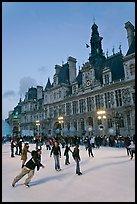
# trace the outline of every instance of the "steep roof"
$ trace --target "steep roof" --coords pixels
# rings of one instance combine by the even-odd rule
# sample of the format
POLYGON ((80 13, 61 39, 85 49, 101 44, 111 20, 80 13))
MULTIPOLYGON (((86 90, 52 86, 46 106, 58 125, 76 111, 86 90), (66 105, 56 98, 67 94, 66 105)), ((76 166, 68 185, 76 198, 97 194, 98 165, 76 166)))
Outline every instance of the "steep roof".
POLYGON ((46 89, 50 89, 52 87, 49 77, 45 88, 46 89))
POLYGON ((82 73, 80 69, 77 77, 76 76, 76 80, 79 86, 80 85, 82 84, 82 73))
POLYGON ((106 67, 109 67, 111 71, 112 75, 112 80, 114 81, 119 79, 123 79, 124 77, 124 70, 123 61, 123 57, 121 53, 116 53, 118 54, 115 54, 106 59, 106 67))
POLYGON ((69 64, 67 63, 61 66, 63 67, 61 68, 58 76, 58 82, 59 84, 62 83, 68 84, 69 82, 69 64))

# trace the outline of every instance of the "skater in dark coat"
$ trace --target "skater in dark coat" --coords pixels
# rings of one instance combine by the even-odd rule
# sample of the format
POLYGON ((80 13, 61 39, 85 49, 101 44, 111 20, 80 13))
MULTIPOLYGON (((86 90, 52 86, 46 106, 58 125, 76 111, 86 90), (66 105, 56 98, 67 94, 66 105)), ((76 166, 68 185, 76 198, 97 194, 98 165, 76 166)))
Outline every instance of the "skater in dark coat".
POLYGON ((66 156, 65 161, 65 165, 66 165, 70 164, 69 159, 69 150, 72 154, 72 150, 70 148, 70 144, 66 144, 64 154, 65 158, 66 156))
POLYGON ((59 158, 61 158, 61 152, 60 147, 57 141, 55 141, 53 146, 52 147, 50 154, 50 158, 52 155, 53 154, 55 162, 55 169, 56 171, 60 171, 61 170, 60 166, 60 162, 59 158))
POLYGON ((87 148, 89 157, 91 156, 94 157, 92 149, 92 144, 89 143, 87 148))
POLYGON ((81 175, 83 174, 80 172, 80 164, 79 163, 81 159, 80 160, 79 150, 79 146, 77 143, 73 151, 72 155, 76 163, 76 174, 81 175))
POLYGON ((15 184, 22 178, 27 174, 28 174, 28 176, 25 181, 24 185, 27 187, 29 187, 29 184, 31 180, 34 175, 35 169, 36 166, 38 171, 40 167, 44 168, 44 165, 40 163, 38 159, 38 155, 37 151, 33 150, 31 154, 32 156, 30 160, 26 163, 22 169, 22 170, 19 175, 17 175, 14 179, 12 183, 12 187, 15 187, 15 184))
POLYGON ((129 146, 131 158, 132 161, 133 158, 134 153, 135 155, 135 145, 132 140, 131 143, 129 146))
POLYGON ((10 143, 11 145, 11 157, 15 157, 14 154, 14 149, 16 146, 16 144, 15 144, 13 139, 12 138, 10 143))

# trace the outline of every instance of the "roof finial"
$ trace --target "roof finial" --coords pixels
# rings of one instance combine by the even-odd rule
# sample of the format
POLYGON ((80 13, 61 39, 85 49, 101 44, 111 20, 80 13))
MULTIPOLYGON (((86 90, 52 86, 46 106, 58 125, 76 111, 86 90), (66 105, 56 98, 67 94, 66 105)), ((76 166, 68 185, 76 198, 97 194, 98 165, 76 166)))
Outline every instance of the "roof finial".
POLYGON ((115 54, 114 51, 114 45, 112 50, 113 56, 115 54))
POLYGON ((121 46, 121 41, 119 47, 120 53, 122 53, 121 46))
POLYGON ((95 24, 95 17, 93 17, 93 24, 95 24))
POLYGON ((78 62, 78 68, 80 72, 80 64, 78 62))
POLYGON ((108 48, 106 53, 107 59, 108 57, 108 48))

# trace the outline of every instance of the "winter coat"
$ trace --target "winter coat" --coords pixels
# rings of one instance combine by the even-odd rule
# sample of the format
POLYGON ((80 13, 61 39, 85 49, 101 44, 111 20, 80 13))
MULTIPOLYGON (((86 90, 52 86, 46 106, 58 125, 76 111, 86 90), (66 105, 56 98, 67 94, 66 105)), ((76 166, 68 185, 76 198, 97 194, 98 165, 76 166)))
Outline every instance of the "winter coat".
POLYGON ((24 146, 23 151, 22 149, 21 160, 27 160, 27 156, 28 148, 27 146, 24 146))
POLYGON ((74 159, 77 158, 80 160, 79 149, 75 147, 73 151, 72 155, 74 159))
POLYGON ((64 153, 64 156, 68 155, 68 152, 71 151, 72 152, 70 148, 71 147, 66 146, 64 153))
POLYGON ((25 165, 26 167, 32 170, 36 169, 35 168, 36 166, 38 171, 39 169, 39 168, 43 166, 44 167, 38 159, 38 156, 37 151, 33 150, 35 151, 32 151, 32 157, 25 165))
POLYGON ((57 146, 53 146, 51 150, 50 156, 52 156, 52 152, 54 155, 60 155, 61 158, 61 153, 60 146, 55 147, 57 146))

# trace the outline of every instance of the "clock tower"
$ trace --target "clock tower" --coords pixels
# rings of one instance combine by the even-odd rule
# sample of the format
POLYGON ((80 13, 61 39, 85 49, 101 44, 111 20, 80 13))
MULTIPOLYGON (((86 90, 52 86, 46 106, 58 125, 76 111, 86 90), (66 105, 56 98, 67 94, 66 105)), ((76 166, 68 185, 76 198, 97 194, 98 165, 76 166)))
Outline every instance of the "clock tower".
POLYGON ((90 42, 91 47, 91 51, 89 59, 90 64, 91 62, 92 67, 94 67, 96 79, 98 80, 102 80, 101 77, 101 73, 104 66, 105 61, 106 59, 103 52, 102 45, 101 40, 102 42, 103 37, 100 37, 99 34, 98 30, 98 26, 94 23, 91 29, 92 29, 91 37, 90 42))

